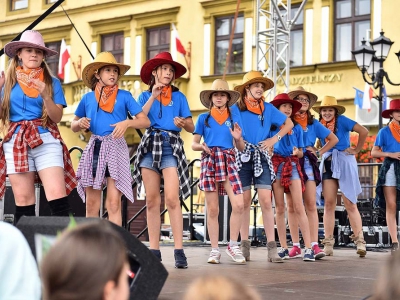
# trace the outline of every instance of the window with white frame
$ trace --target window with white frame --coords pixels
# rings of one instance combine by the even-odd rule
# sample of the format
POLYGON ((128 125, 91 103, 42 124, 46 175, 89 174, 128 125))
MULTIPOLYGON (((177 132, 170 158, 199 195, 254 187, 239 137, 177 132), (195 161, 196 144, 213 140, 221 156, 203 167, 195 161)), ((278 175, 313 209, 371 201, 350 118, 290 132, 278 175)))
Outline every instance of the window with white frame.
MULTIPOLYGON (((234 16, 219 17, 215 19, 215 53, 214 70, 214 74, 221 74, 225 71, 226 59, 228 52, 230 37, 232 31, 232 27, 234 19, 234 16)), ((235 73, 243 71, 243 54, 244 32, 244 18, 242 14, 237 17, 236 24, 232 44, 230 60, 229 61, 229 68, 227 69, 227 73, 235 73)))
POLYGON ((370 30, 371 24, 371 0, 336 0, 335 2, 335 40, 335 46, 334 61, 344 61, 353 59, 351 51, 361 44, 362 39, 367 38, 367 31, 370 30))

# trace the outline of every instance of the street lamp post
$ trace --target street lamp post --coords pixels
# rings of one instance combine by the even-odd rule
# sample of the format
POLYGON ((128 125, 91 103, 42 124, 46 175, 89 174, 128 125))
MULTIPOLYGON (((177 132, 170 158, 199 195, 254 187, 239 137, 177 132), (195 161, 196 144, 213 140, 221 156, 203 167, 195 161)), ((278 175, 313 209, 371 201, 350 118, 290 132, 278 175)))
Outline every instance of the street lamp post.
MULTIPOLYGON (((379 95, 373 98, 378 99, 379 105, 379 129, 382 129, 382 120, 381 115, 382 111, 383 89, 384 84, 383 79, 385 78, 388 83, 395 86, 399 86, 400 83, 393 83, 390 79, 387 73, 383 68, 383 64, 387 57, 391 47, 394 42, 384 36, 384 32, 382 30, 379 37, 370 42, 371 47, 367 46, 365 40, 362 41, 360 46, 352 52, 356 60, 357 65, 361 72, 363 77, 363 80, 375 89, 379 89, 379 95)), ((400 62, 400 51, 394 55, 396 55, 400 62)))

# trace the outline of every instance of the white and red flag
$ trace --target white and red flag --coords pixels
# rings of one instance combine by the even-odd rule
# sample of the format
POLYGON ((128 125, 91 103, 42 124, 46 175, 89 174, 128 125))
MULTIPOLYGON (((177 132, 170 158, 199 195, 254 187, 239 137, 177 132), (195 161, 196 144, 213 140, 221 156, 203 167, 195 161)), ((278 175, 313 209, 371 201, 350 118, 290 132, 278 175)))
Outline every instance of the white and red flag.
POLYGON ((174 32, 176 48, 177 52, 181 53, 182 55, 186 55, 186 51, 179 37, 178 32, 174 24, 172 23, 173 32, 174 32))
POLYGON ((364 93, 363 96, 362 109, 368 109, 370 112, 371 106, 371 100, 373 97, 373 91, 371 87, 368 83, 365 83, 364 93))
POLYGON ((64 75, 65 68, 65 64, 66 65, 70 57, 70 56, 66 43, 64 39, 63 38, 61 42, 60 53, 58 71, 58 77, 63 80, 64 80, 65 73, 64 75))

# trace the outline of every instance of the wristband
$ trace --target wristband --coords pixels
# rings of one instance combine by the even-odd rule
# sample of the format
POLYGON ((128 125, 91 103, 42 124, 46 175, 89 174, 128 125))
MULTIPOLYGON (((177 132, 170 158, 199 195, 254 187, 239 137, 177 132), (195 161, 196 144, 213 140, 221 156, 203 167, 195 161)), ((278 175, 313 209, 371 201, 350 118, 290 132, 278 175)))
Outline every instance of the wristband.
POLYGON ((320 153, 317 149, 316 154, 317 158, 320 158, 320 153))

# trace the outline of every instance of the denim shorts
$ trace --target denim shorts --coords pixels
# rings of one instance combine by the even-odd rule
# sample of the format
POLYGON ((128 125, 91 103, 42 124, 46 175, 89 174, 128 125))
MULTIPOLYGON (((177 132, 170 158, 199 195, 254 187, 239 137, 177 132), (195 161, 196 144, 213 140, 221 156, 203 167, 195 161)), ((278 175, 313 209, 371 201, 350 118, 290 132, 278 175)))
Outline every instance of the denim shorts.
POLYGON ((253 160, 251 158, 249 162, 242 162, 242 167, 239 173, 240 178, 242 185, 243 191, 250 190, 252 185, 254 185, 254 188, 271 190, 271 176, 268 164, 266 160, 264 159, 261 160, 263 171, 259 177, 254 176, 253 164, 253 160))
POLYGON ((173 154, 173 150, 169 141, 169 136, 162 136, 163 139, 161 165, 159 169, 158 169, 152 166, 153 160, 152 153, 150 152, 147 153, 140 162, 139 165, 140 168, 144 168, 151 169, 159 174, 163 173, 161 171, 166 168, 173 167, 177 168, 178 164, 177 159, 173 154))
MULTIPOLYGON (((96 139, 95 142, 93 154, 93 161, 92 166, 93 178, 95 178, 97 173, 97 171, 98 159, 101 146, 102 141, 96 139)), ((105 177, 110 177, 110 174, 107 165, 105 173, 105 177)))
MULTIPOLYGON (((300 178, 296 165, 297 164, 293 162, 291 163, 292 167, 292 173, 291 180, 293 180, 300 179, 300 178)), ((284 163, 283 161, 279 166, 276 175, 276 179, 281 179, 281 175, 284 163)))
POLYGON ((394 164, 391 164, 389 169, 386 174, 385 182, 384 186, 397 186, 397 184, 394 168, 394 164))
POLYGON ((304 169, 306 176, 307 174, 308 180, 309 181, 315 181, 314 174, 312 166, 309 161, 308 157, 304 157, 304 169))
MULTIPOLYGON (((29 172, 33 172, 40 171, 46 168, 53 167, 60 167, 64 168, 63 148, 59 140, 55 139, 50 133, 43 133, 39 135, 44 143, 40 145, 33 149, 28 146, 28 158, 29 172)), ((3 150, 4 150, 7 167, 7 174, 16 174, 14 162, 14 157, 13 148, 15 140, 17 134, 14 134, 11 139, 7 142, 3 144, 3 150)))

